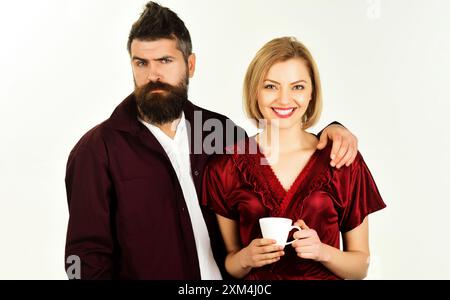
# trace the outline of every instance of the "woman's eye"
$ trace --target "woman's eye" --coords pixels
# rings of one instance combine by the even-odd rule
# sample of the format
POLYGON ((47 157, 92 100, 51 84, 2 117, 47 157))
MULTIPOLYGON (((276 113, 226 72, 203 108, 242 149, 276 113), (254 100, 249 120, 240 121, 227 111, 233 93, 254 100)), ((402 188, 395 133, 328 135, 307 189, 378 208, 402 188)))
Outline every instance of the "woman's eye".
POLYGON ((303 90, 306 88, 302 85, 296 85, 296 87, 295 85, 293 89, 296 90, 303 90))
POLYGON ((263 87, 266 89, 276 89, 276 86, 272 84, 268 84, 263 87))

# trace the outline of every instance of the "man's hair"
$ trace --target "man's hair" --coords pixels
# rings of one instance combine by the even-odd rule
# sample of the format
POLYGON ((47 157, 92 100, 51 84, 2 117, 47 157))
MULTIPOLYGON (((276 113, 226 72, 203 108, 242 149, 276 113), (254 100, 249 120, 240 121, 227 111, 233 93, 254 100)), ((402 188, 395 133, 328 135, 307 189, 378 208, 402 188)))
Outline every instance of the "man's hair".
POLYGON ((161 39, 169 39, 177 41, 177 47, 183 54, 185 60, 187 63, 189 57, 192 53, 192 43, 190 34, 183 21, 178 16, 178 15, 169 9, 151 1, 147 3, 143 12, 138 20, 133 25, 129 35, 128 44, 128 50, 131 55, 131 45, 134 40, 149 41, 153 41, 161 39))

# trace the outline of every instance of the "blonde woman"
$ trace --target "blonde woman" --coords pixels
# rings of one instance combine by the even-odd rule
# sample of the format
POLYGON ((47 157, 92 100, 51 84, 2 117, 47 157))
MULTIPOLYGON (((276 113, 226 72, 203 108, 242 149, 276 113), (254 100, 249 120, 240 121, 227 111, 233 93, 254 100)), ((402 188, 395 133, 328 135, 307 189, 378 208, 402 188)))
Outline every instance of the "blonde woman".
POLYGON ((245 79, 244 90, 245 107, 249 116, 256 121, 265 120, 267 124, 260 134, 228 149, 230 154, 215 157, 206 168, 204 177, 203 202, 216 212, 220 228, 228 253, 225 263, 226 270, 232 277, 260 280, 287 279, 361 279, 366 276, 369 264, 368 215, 385 207, 376 185, 360 153, 351 165, 342 169, 332 168, 329 163, 331 147, 317 151, 318 138, 305 131, 318 121, 322 107, 322 98, 319 74, 315 61, 306 47, 295 39, 286 37, 273 40, 260 50, 250 65, 245 79), (275 245, 275 241, 261 238, 259 219, 267 216, 291 218, 303 229, 294 234, 295 242, 290 246, 284 247, 275 245), (339 249, 341 233, 343 238, 343 250, 339 249))

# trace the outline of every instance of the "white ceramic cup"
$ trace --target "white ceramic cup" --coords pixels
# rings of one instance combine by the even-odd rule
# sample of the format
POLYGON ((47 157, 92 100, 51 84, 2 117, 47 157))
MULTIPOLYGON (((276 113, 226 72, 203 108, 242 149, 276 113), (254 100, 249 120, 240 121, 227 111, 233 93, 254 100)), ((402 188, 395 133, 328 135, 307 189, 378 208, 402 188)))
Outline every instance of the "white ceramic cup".
POLYGON ((267 217, 265 218, 261 218, 259 221, 263 238, 276 240, 276 245, 284 246, 292 244, 295 240, 288 242, 287 241, 290 231, 294 229, 301 230, 300 226, 292 226, 293 221, 287 218, 271 217, 267 217))

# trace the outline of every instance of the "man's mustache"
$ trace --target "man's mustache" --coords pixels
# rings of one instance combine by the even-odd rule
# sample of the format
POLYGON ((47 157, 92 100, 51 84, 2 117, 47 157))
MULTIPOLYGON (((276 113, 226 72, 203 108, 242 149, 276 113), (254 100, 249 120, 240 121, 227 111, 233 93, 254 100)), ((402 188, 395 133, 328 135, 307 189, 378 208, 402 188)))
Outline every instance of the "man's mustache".
POLYGON ((147 83, 143 88, 142 86, 142 92, 145 94, 150 93, 154 91, 160 90, 167 91, 172 91, 176 89, 177 88, 169 84, 162 82, 158 81, 156 82, 151 82, 147 83))

